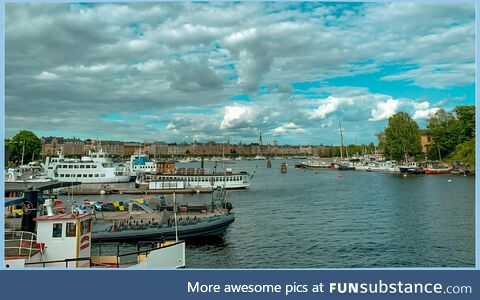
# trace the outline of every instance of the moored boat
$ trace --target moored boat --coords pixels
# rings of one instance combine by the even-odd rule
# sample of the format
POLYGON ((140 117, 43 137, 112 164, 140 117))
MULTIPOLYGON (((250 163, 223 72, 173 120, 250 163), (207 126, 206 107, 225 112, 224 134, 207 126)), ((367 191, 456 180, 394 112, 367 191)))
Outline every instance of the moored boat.
MULTIPOLYGON (((55 214, 52 207, 52 203, 46 201, 47 215, 35 217, 36 205, 22 216, 22 231, 5 231, 5 248, 4 267, 17 269, 30 267, 37 268, 78 268, 101 267, 105 268, 118 267, 148 268, 163 269, 180 268, 185 266, 185 243, 181 241, 169 241, 160 243, 151 249, 109 256, 101 255, 92 255, 92 224, 93 214, 75 210, 70 214, 55 214)), ((24 204, 32 205, 31 201, 36 202, 36 191, 28 192, 24 204)))
POLYGON ((398 167, 401 174, 423 174, 424 172, 423 168, 417 163, 415 162, 411 162, 405 165, 399 166, 398 167))
POLYGON ((100 149, 100 152, 89 151, 89 155, 81 158, 80 160, 76 159, 65 159, 61 153, 59 153, 58 157, 53 158, 47 157, 44 166, 48 178, 60 181, 71 182, 80 182, 83 184, 98 184, 121 183, 130 181, 130 171, 127 165, 120 164, 114 165, 108 155, 100 149))
POLYGON ((449 174, 451 173, 453 169, 451 166, 443 165, 435 165, 437 166, 429 165, 431 166, 427 166, 424 170, 424 173, 427 175, 432 175, 449 174))
POLYGON ((247 171, 234 171, 230 168, 224 168, 218 171, 216 166, 213 171, 202 168, 175 168, 174 162, 166 162, 158 164, 157 169, 158 174, 139 174, 136 180, 136 186, 143 187, 154 190, 169 189, 212 189, 225 187, 227 189, 244 189, 250 187, 250 180, 252 176, 247 171))
POLYGON ((223 235, 229 225, 234 222, 235 216, 231 211, 233 207, 230 202, 226 202, 226 190, 218 190, 218 198, 209 205, 172 205, 168 206, 162 201, 154 203, 153 198, 148 206, 145 201, 132 201, 120 203, 115 203, 107 209, 101 208, 101 212, 96 212, 96 218, 93 227, 92 240, 96 242, 107 242, 111 241, 120 242, 126 241, 130 242, 154 240, 175 238, 176 234, 181 239, 190 239, 202 237, 218 237, 223 235), (156 206, 155 210, 151 206, 156 206))

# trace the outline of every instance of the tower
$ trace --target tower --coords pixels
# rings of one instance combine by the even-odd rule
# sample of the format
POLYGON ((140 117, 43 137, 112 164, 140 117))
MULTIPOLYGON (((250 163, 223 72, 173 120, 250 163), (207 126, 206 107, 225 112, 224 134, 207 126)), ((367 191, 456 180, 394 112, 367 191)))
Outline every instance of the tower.
POLYGON ((263 145, 262 134, 261 136, 261 131, 260 131, 258 143, 260 146, 263 145))

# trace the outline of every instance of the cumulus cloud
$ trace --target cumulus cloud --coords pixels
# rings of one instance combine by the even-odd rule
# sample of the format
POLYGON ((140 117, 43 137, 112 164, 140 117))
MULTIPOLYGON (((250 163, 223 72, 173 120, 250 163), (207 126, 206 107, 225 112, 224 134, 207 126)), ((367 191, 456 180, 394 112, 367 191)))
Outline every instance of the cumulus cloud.
POLYGON ((414 116, 413 114, 413 119, 428 119, 431 115, 436 113, 440 108, 432 108, 428 109, 422 109, 415 111, 414 116))
POLYGON ((396 113, 401 103, 397 100, 392 99, 388 99, 386 102, 378 103, 374 109, 372 109, 371 117, 368 121, 378 121, 387 119, 391 116, 396 113))
MULTIPOLYGON (((470 85, 475 79, 474 58, 474 4, 458 4, 375 3, 356 5, 327 5, 317 2, 303 4, 255 2, 167 3, 72 4, 40 4, 8 3, 5 7, 5 111, 6 133, 8 137, 20 128, 30 128, 39 133, 93 137, 101 130, 106 138, 143 139, 145 135, 155 139, 216 138, 226 135, 245 140, 257 136, 259 129, 266 133, 284 132, 283 137, 288 140, 288 133, 297 130, 306 130, 295 141, 313 141, 319 136, 331 137, 331 128, 341 117, 349 129, 346 133, 374 131, 391 113, 403 109, 421 118, 423 111, 434 110, 426 103, 414 105, 415 101, 369 91, 370 82, 363 83, 365 88, 328 86, 328 82, 339 77, 382 73, 384 84, 393 81, 422 88, 448 90, 450 99, 464 95, 452 92, 452 88, 470 85), (322 89, 299 93, 295 83, 322 82, 322 89), (246 94, 251 100, 232 105, 232 96, 246 94), (104 115, 119 113, 121 120, 104 120, 104 115), (144 112, 160 116, 161 120, 145 117, 144 112), (71 121, 73 115, 82 115, 82 122, 71 121), (385 65, 400 66, 393 71, 384 69, 385 65)), ((436 100, 438 108, 444 102, 436 100)))
POLYGON ((299 126, 292 122, 288 122, 290 123, 286 123, 281 126, 275 128, 269 132, 273 135, 279 135, 289 133, 304 133, 305 131, 305 129, 299 126))
POLYGON ((238 104, 233 105, 225 107, 224 112, 223 119, 220 125, 220 129, 230 129, 238 127, 247 126, 253 123, 255 115, 252 108, 238 104))

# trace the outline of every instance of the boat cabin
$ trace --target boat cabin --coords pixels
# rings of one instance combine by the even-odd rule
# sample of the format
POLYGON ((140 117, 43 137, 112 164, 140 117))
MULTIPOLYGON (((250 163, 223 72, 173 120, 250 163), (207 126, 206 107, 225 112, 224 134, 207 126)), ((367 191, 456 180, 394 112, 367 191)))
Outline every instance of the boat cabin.
POLYGON ((82 258, 90 258, 91 254, 91 225, 93 215, 89 214, 73 214, 67 214, 48 216, 42 216, 35 219, 37 223, 37 243, 46 244, 48 250, 44 255, 44 261, 55 261, 59 260, 72 259, 70 263, 61 262, 58 267, 89 267, 90 263, 89 260, 78 260, 82 258))

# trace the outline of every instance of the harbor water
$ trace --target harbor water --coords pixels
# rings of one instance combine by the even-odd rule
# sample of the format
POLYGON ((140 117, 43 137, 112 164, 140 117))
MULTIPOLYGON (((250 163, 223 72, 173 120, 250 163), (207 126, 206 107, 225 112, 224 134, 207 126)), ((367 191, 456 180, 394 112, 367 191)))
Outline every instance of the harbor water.
MULTIPOLYGON (((233 205, 236 219, 221 239, 186 243, 187 268, 394 268, 427 267, 475 267, 475 177, 448 175, 413 175, 405 177, 398 175, 357 171, 317 170, 294 169, 294 165, 299 160, 273 160, 271 170, 265 160, 251 161, 236 161, 226 167, 255 173, 249 190, 228 191, 228 199, 233 205), (285 175, 279 171, 282 162, 288 162, 288 171, 285 175)), ((113 201, 138 197, 131 195, 91 195, 85 196, 73 196, 74 200, 113 201)), ((208 203, 212 199, 210 194, 177 195, 178 203, 208 203)), ((184 165, 197 168, 200 163, 184 165)), ((59 199, 67 199, 66 195, 59 199)))

